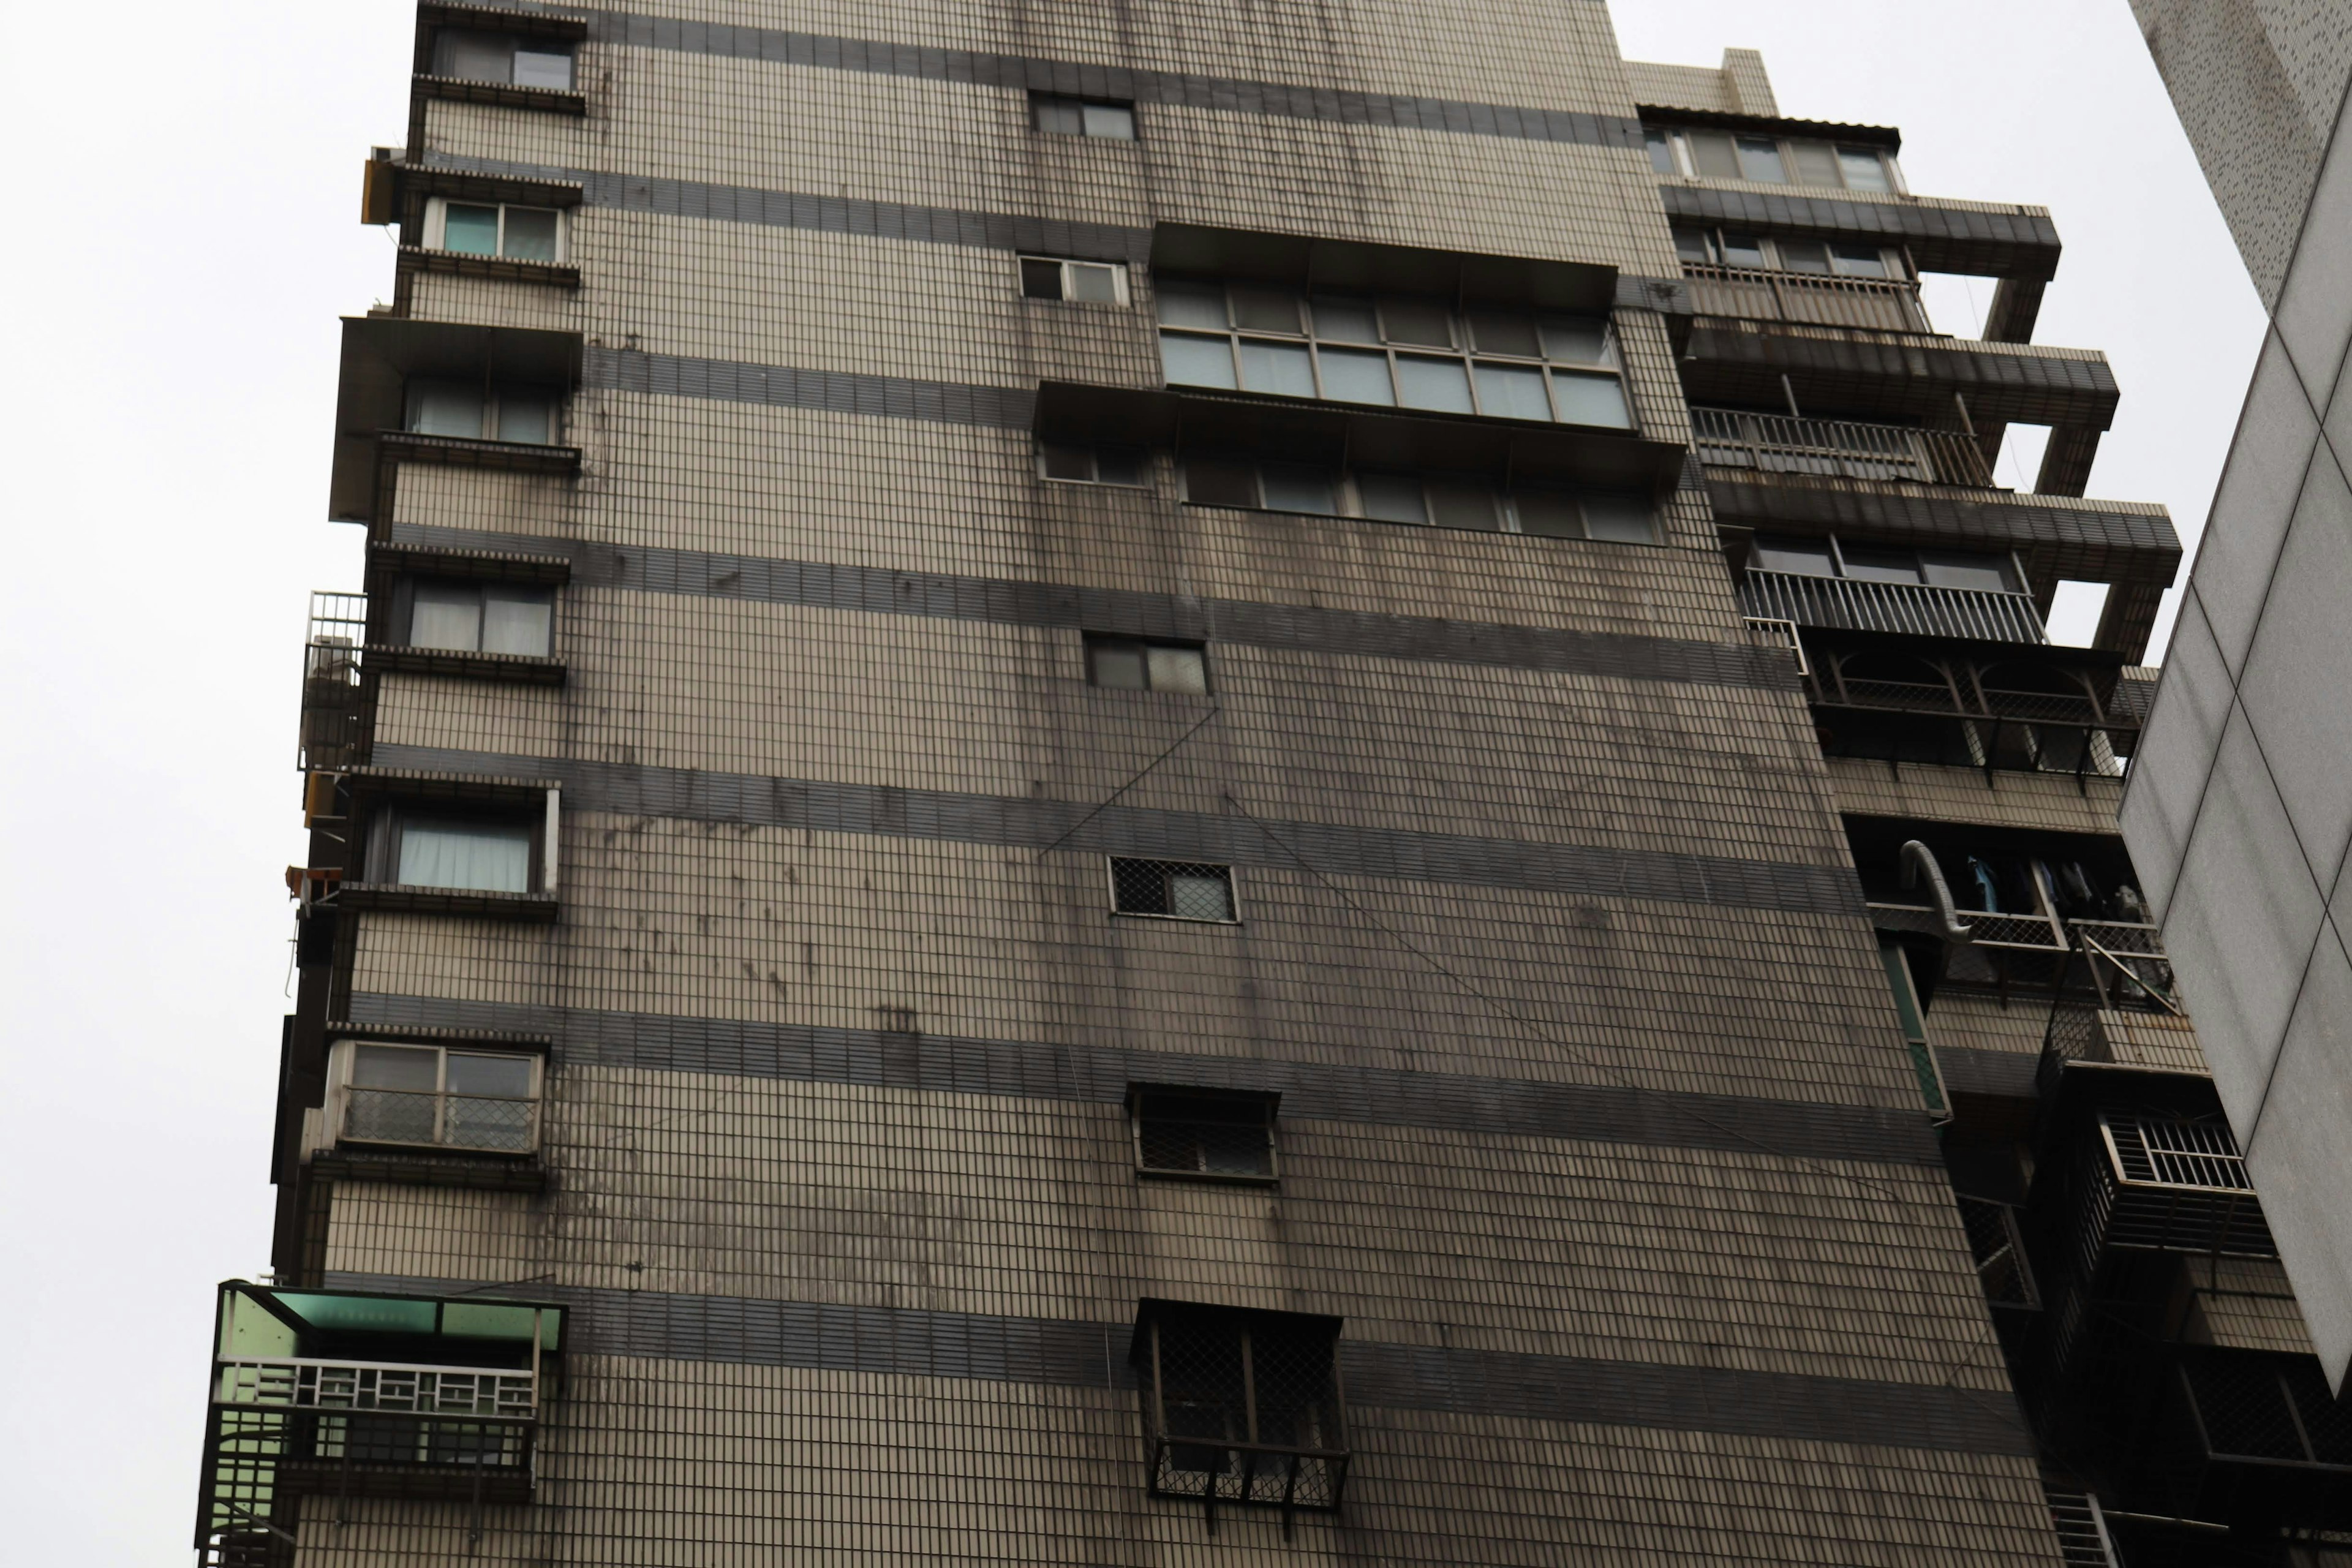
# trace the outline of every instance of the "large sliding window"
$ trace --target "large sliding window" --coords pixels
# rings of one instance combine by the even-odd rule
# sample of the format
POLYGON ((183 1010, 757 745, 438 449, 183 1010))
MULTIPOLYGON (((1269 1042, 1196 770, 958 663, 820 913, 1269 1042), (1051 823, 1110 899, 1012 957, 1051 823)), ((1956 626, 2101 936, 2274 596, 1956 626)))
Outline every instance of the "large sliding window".
POLYGON ((1162 277, 1156 283, 1163 364, 1169 384, 1254 392, 1357 405, 1622 429, 1633 426, 1612 332, 1604 317, 1534 314, 1507 309, 1454 308, 1443 299, 1309 292, 1277 285, 1162 277))

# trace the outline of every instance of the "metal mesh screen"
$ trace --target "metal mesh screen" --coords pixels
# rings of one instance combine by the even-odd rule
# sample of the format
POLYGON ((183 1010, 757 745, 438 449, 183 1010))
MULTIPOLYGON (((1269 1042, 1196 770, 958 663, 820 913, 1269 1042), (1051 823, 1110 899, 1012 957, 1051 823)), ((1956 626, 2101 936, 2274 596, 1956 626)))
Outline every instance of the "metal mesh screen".
POLYGON ((1158 1494, 1289 1508, 1331 1509, 1339 1504, 1348 1463, 1339 1392, 1334 1373, 1335 1339, 1329 1324, 1314 1319, 1287 1322, 1279 1314, 1163 1309, 1148 1321, 1138 1344, 1151 1452, 1151 1489, 1158 1494))
POLYGON ((1276 1173, 1268 1101, 1255 1096, 1184 1095, 1148 1091, 1137 1095, 1135 1109, 1139 1168, 1155 1173, 1220 1176, 1272 1177, 1276 1173))
POLYGON ((1231 868, 1227 866, 1150 859, 1114 858, 1110 862, 1114 910, 1118 913, 1230 922, 1235 918, 1231 868))
POLYGON ((1988 1300, 1995 1305, 2031 1308, 2040 1304, 2013 1210, 2006 1204, 1962 1195, 1958 1200, 1974 1258, 1988 1300))
POLYGON ((528 1152, 533 1147, 536 1105, 532 1100, 367 1088, 350 1089, 343 1136, 357 1141, 405 1143, 503 1152, 528 1152))

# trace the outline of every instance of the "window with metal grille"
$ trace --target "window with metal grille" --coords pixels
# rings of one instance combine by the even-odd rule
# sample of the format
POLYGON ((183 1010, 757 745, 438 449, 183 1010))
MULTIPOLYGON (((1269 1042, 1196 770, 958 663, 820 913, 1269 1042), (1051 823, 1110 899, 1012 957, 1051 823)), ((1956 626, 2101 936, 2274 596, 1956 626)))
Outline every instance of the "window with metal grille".
POLYGON ((1229 866, 1112 857, 1109 866, 1114 913, 1167 919, 1232 923, 1238 922, 1232 872, 1229 866))
POLYGON ((1138 1172, 1148 1175, 1262 1184, 1273 1183, 1278 1175, 1274 1131, 1278 1096, 1255 1092, 1139 1085, 1130 1088, 1129 1103, 1138 1172))
POLYGON ((1218 1502, 1263 1504, 1289 1509, 1335 1510, 1340 1502, 1349 1459, 1336 1352, 1339 1319, 1146 1300, 1141 1306, 1131 1350, 1143 1406, 1150 1489, 1154 1495, 1201 1499, 1212 1510, 1218 1502))
POLYGON ((2239 1192, 2254 1190, 2228 1126, 2220 1121, 2191 1121, 2170 1116, 2103 1116, 2120 1173, 2128 1181, 2239 1192))
POLYGON ((1998 1201, 1959 1194, 1957 1199, 1979 1278, 1989 1302, 1995 1307, 2039 1309, 2040 1300, 2013 1207, 1998 1201))

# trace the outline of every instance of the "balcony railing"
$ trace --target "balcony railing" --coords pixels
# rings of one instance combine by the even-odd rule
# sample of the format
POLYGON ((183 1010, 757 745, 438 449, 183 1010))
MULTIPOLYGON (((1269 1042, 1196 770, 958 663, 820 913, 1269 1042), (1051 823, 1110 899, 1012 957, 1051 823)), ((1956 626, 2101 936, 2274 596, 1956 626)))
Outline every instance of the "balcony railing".
POLYGON ((1696 314, 1887 331, 1927 332, 1932 330, 1920 301, 1918 287, 1913 282, 1749 269, 1699 264, 1684 265, 1696 314))
POLYGON ((366 630, 367 603, 365 595, 318 592, 311 594, 309 632, 305 646, 298 767, 304 771, 340 771, 360 762, 362 711, 362 659, 366 630))
POLYGON ((341 1137, 351 1141, 503 1153, 529 1153, 537 1147, 539 1105, 536 1100, 364 1088, 349 1089, 341 1137))
POLYGON ((1791 621, 1801 626, 2041 644, 2046 637, 2032 595, 2017 593, 1875 582, 1750 569, 1739 589, 1745 616, 1791 621))
POLYGON ((297 1358, 225 1360, 218 1363, 219 1384, 215 1397, 220 1404, 343 1412, 373 1412, 429 1416, 449 1416, 525 1422, 537 1419, 538 1378, 531 1371, 297 1358))
POLYGON ((2075 948, 2063 973, 2045 1035, 2042 1073, 2049 1081, 2069 1062, 2084 1062, 2203 1076, 2209 1072, 2194 1027, 2178 997, 2172 971, 2157 926, 2137 922, 2074 921, 2068 925, 2075 948))
POLYGON ((1696 406, 1691 410, 1699 458, 1706 465, 1769 472, 1992 488, 1991 475, 1979 446, 1965 432, 1822 419, 1696 406))

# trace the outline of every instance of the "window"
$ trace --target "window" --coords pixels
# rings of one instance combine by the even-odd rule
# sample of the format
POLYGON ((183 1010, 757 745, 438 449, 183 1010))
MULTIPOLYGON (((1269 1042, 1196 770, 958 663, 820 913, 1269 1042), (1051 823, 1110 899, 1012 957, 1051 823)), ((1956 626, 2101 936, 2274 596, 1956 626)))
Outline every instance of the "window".
POLYGON ((436 39, 432 73, 441 77, 530 88, 570 91, 574 82, 572 47, 569 41, 548 37, 511 36, 444 28, 436 39))
POLYGON ((1089 684, 1103 688, 1206 695, 1208 689, 1204 649, 1196 644, 1087 635, 1086 642, 1089 684))
POLYGON ((1140 1086, 1130 1089, 1130 1112, 1138 1172, 1145 1174, 1241 1182, 1272 1182, 1277 1175, 1274 1131, 1277 1098, 1267 1094, 1140 1086))
POLYGON ((1040 474, 1046 479, 1141 488, 1150 482, 1148 456, 1141 448, 1116 446, 1090 447, 1041 441, 1038 447, 1040 474))
POLYGON ((557 394, 547 388, 485 386, 452 382, 412 382, 408 391, 407 429, 414 434, 536 445, 558 445, 560 433, 557 394))
POLYGON ((1124 265, 1029 257, 1022 257, 1020 262, 1024 296, 1034 299, 1124 305, 1129 304, 1128 270, 1124 265))
POLYGON ((1184 499, 1193 504, 1359 518, 1379 521, 1629 543, 1656 543, 1654 514, 1650 503, 1639 495, 1523 485, 1507 490, 1489 477, 1473 473, 1358 469, 1210 452, 1183 455, 1184 499))
POLYGON ((1754 542, 1750 566, 1762 571, 1868 582, 1913 584, 1981 592, 2015 594, 2023 592, 2023 578, 2013 559, 2007 555, 1847 543, 1836 538, 1805 540, 1759 534, 1754 542))
POLYGON ((563 260, 562 216, 558 210, 499 204, 473 204, 435 197, 426 206, 425 247, 454 253, 552 263, 563 260))
POLYGON ((1780 238, 1692 226, 1676 226, 1673 232, 1679 258, 1691 265, 1898 281, 1910 281, 1914 274, 1903 249, 1868 245, 1780 238))
POLYGON ((1125 102, 1089 100, 1033 92, 1030 96, 1032 123, 1037 131, 1049 133, 1129 141, 1138 139, 1133 106, 1125 102))
POLYGON ((1169 278, 1155 284, 1165 377, 1170 384, 1239 390, 1360 405, 1627 429, 1633 427, 1610 324, 1599 317, 1541 316, 1501 308, 1456 310, 1444 301, 1423 298, 1308 294, 1279 286, 1169 278))
POLYGON ((531 894, 549 884, 541 849, 556 826, 551 801, 545 818, 520 811, 472 810, 404 804, 381 806, 373 820, 369 847, 369 881, 413 888, 502 894, 531 894))
POLYGON ((1165 1301, 1145 1301, 1131 1348, 1150 1452, 1150 1490, 1158 1495, 1314 1509, 1336 1508, 1341 1500, 1349 1458, 1342 1404, 1335 1373, 1339 1320, 1289 1313, 1252 1311, 1165 1301))
POLYGON ((406 647, 541 658, 551 653, 553 594, 548 587, 459 581, 423 580, 409 584, 406 647))
POLYGON ((344 1094, 341 1137, 353 1141, 431 1146, 505 1153, 527 1153, 535 1148, 541 1068, 537 1057, 422 1045, 349 1041, 339 1044, 344 1094))
POLYGON ((1740 133, 1692 127, 1647 127, 1644 133, 1651 167, 1660 174, 1895 194, 1902 189, 1893 153, 1880 148, 1761 133, 1740 133))
POLYGON ((1198 921, 1237 923, 1231 868, 1223 865, 1184 863, 1150 859, 1113 858, 1109 862, 1114 913, 1198 921))

